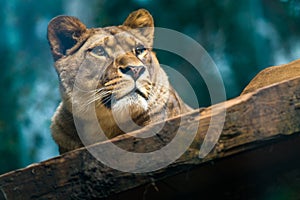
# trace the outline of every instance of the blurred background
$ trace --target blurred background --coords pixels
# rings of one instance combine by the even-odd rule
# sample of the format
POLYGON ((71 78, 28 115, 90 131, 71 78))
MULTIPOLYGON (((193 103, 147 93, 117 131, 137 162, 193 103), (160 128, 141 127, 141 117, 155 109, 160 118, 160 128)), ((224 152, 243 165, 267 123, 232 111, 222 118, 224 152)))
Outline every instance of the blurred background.
MULTIPOLYGON (((139 8, 146 8, 153 14, 156 26, 172 29, 186 34, 201 44, 206 50, 215 62, 223 78, 228 99, 238 96, 247 83, 261 70, 269 66, 282 64, 300 58, 300 28, 299 24, 300 16, 300 0, 246 0, 242 1, 230 0, 188 0, 182 1, 160 0, 71 0, 1 0, 0 13, 0 82, 1 93, 0 104, 0 174, 58 155, 57 148, 52 139, 49 131, 50 119, 60 101, 57 76, 53 67, 53 61, 46 38, 47 23, 54 17, 58 15, 70 15, 78 17, 89 27, 95 27, 121 24, 130 12, 139 8)), ((201 78, 196 77, 186 61, 167 52, 158 51, 158 57, 162 63, 166 64, 183 73, 190 82, 197 94, 200 107, 210 106, 210 98, 205 84, 201 78)), ((176 83, 174 88, 179 87, 179 93, 184 93, 176 83)), ((183 97, 188 100, 188 94, 183 97)))

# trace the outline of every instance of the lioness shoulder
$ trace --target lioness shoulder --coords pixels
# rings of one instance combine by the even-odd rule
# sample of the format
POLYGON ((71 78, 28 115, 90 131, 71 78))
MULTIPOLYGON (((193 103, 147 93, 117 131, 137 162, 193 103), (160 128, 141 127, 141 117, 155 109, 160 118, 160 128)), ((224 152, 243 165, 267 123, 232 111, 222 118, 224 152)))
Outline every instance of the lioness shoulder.
POLYGON ((186 112, 191 109, 183 102, 169 83, 167 75, 161 67, 153 51, 154 24, 153 19, 148 11, 141 9, 130 14, 122 25, 109 27, 88 29, 83 23, 76 18, 68 16, 58 16, 51 21, 48 26, 48 38, 55 64, 55 68, 58 74, 62 101, 52 119, 51 129, 53 137, 59 147, 61 153, 83 146, 77 131, 83 132, 90 142, 96 142, 103 139, 96 139, 99 134, 98 124, 108 139, 161 120, 186 112), (80 131, 74 121, 80 122, 80 131), (97 121, 97 125, 92 122, 95 117, 97 121))

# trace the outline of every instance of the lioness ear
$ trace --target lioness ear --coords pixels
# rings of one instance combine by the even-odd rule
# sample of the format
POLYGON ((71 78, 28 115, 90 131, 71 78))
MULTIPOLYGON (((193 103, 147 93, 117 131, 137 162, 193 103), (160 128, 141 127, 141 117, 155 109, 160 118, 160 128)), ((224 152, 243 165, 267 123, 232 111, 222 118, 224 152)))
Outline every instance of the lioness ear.
POLYGON ((151 15, 147 10, 143 9, 139 9, 139 10, 132 12, 127 18, 123 24, 123 25, 131 28, 135 32, 133 33, 138 35, 135 35, 145 41, 147 45, 150 45, 147 47, 152 47, 153 43, 154 31, 154 23, 153 19, 151 15))
POLYGON ((86 37, 84 37, 85 33, 87 32, 87 28, 86 27, 81 21, 74 17, 66 16, 59 16, 53 19, 52 19, 48 26, 48 32, 47 36, 51 49, 54 60, 56 60, 67 54, 69 49, 74 48, 72 47, 79 46, 75 44, 77 44, 84 41, 86 37))

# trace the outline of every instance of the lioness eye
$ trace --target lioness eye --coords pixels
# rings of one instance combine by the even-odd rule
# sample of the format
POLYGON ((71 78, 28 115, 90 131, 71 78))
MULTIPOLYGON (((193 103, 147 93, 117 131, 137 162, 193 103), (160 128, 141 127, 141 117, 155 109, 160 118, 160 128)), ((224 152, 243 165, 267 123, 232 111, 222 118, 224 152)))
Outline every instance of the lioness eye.
POLYGON ((137 56, 143 53, 146 49, 143 45, 138 45, 135 49, 135 53, 137 56))
POLYGON ((105 50, 102 46, 98 46, 94 47, 94 48, 90 50, 93 54, 100 56, 106 56, 107 54, 105 50))

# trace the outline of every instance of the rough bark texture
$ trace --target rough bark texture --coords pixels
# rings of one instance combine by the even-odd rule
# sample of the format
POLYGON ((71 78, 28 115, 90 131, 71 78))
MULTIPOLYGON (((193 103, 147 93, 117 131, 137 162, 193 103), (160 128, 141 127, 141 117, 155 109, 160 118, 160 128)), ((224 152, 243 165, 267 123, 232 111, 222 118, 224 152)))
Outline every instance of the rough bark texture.
MULTIPOLYGON (((126 135, 113 139, 114 144, 120 147, 133 152, 149 152, 161 148, 171 141, 178 128, 177 124, 181 121, 181 130, 178 134, 188 134, 200 124, 194 141, 183 155, 168 167, 149 173, 138 174, 122 172, 106 166, 93 157, 85 147, 52 159, 15 171, 0 176, 0 199, 98 199, 102 198, 119 199, 180 199, 184 198, 195 199, 220 196, 230 199, 241 199, 246 194, 248 198, 257 193, 258 182, 266 184, 274 175, 283 172, 287 176, 295 177, 286 173, 293 172, 299 177, 299 171, 292 171, 300 167, 299 157, 300 153, 300 77, 275 84, 211 107, 201 110, 196 110, 183 116, 166 121, 165 127, 155 136, 145 139, 140 139, 126 135), (217 143, 210 153, 202 159, 199 158, 199 149, 204 139, 212 117, 218 118, 222 113, 219 108, 226 107, 226 118, 222 133, 217 143)), ((137 135, 149 131, 159 125, 154 125, 136 132, 137 135)), ((87 148, 94 150, 100 147, 105 147, 106 141, 87 148)), ((129 163, 136 164, 136 160, 130 160, 129 163)), ((208 140, 218 139, 213 136, 208 140)))

